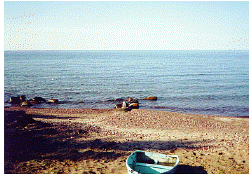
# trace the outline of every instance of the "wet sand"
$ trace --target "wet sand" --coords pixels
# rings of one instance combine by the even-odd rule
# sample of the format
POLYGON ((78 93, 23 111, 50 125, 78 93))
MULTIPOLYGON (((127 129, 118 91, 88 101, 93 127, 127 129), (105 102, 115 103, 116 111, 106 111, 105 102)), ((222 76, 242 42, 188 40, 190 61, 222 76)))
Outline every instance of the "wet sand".
POLYGON ((130 153, 136 150, 143 150, 167 154, 175 154, 179 156, 180 162, 176 173, 249 173, 249 118, 243 118, 199 115, 195 114, 174 113, 163 111, 136 109, 126 112, 119 111, 112 109, 40 109, 16 107, 5 108, 5 172, 22 173, 48 173, 52 172, 57 173, 127 173, 125 162, 130 153))

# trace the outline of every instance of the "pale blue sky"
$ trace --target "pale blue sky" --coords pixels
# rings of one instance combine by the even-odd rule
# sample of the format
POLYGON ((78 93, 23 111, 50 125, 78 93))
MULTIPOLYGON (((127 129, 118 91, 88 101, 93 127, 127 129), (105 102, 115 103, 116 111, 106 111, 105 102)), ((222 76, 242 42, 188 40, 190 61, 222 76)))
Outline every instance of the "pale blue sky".
POLYGON ((80 1, 76 2, 68 1, 17 1, 13 2, 7 0, 4 4, 4 50, 230 50, 248 50, 249 46, 249 2, 245 1, 225 2, 226 1, 215 2, 211 1, 207 2, 183 1, 184 2, 154 1, 131 1, 117 2, 111 1, 107 2, 99 1, 95 2, 80 1))

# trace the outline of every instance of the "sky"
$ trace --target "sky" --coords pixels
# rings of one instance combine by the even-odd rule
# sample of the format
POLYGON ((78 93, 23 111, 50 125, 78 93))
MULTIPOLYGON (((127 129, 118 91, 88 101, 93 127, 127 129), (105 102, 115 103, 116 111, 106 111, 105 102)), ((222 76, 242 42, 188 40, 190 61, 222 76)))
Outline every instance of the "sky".
POLYGON ((249 51, 249 1, 221 1, 217 2, 213 1, 129 1, 74 1, 4 1, 4 50, 244 50, 249 51))

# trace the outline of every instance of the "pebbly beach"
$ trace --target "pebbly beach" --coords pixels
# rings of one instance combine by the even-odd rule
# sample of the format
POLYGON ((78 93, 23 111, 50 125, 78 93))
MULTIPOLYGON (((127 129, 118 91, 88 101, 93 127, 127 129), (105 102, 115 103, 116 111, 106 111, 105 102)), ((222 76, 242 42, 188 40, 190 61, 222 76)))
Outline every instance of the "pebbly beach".
POLYGON ((249 5, 248 1, 221 2, 191 1, 187 2, 159 1, 154 2, 130 1, 69 1, 5 1, 4 6, 4 63, 3 83, 4 119, 4 174, 143 174, 166 173, 173 171, 178 174, 249 174, 249 31, 249 5))
POLYGON ((177 113, 142 109, 133 109, 127 112, 115 109, 62 109, 34 108, 15 106, 17 107, 4 107, 5 117, 5 154, 5 172, 10 173, 118 173, 122 174, 127 172, 125 162, 128 156, 136 150, 144 150, 144 151, 178 155, 180 160, 176 173, 248 173, 249 169, 249 119, 247 118, 177 113))

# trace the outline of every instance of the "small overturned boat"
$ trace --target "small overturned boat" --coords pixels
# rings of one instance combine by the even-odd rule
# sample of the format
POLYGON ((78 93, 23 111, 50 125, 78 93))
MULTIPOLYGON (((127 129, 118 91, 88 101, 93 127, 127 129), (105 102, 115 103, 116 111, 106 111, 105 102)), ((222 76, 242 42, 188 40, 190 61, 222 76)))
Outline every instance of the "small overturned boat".
POLYGON ((135 151, 130 155, 126 161, 126 164, 128 171, 129 174, 171 174, 175 172, 179 162, 179 157, 176 155, 168 155, 157 153, 148 152, 142 151, 135 151))

